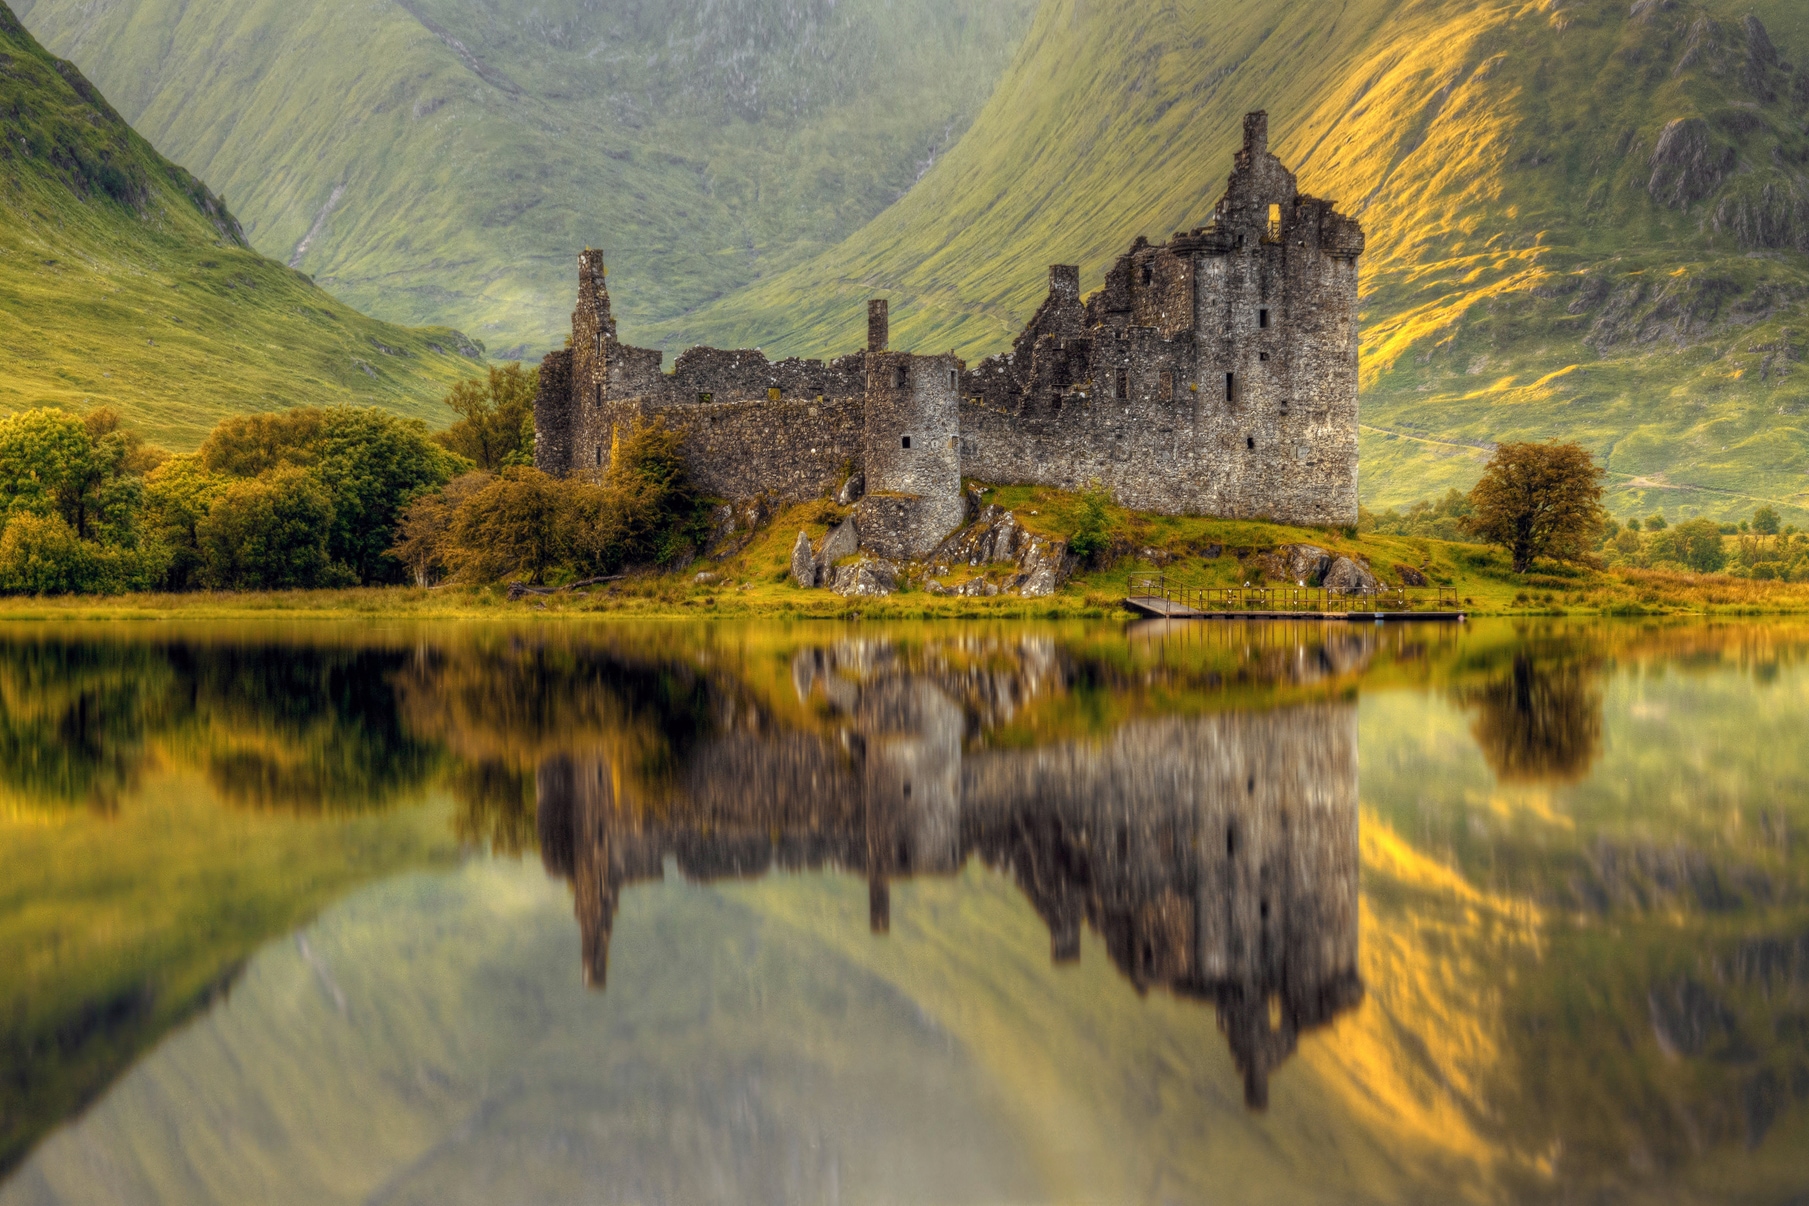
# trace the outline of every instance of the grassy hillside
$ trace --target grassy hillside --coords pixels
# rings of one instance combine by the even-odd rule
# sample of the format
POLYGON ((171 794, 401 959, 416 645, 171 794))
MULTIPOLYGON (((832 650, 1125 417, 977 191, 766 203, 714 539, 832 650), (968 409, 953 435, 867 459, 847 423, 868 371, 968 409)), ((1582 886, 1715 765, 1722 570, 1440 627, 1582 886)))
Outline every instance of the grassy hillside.
POLYGON ((1365 222, 1363 491, 1371 507, 1409 501, 1472 482, 1493 440, 1577 437, 1608 459, 1615 511, 1735 514, 1766 500, 1805 514, 1809 380, 1797 367, 1809 343, 1809 140, 1804 129, 1809 69, 1809 8, 1783 1, 1549 0, 1534 5, 1465 0, 1358 0, 1337 6, 1278 0, 1226 6, 1194 0, 1156 8, 1126 0, 1046 0, 1007 75, 965 138, 902 201, 833 252, 655 331, 659 338, 762 345, 780 353, 857 345, 860 297, 891 294, 896 343, 977 354, 1001 350, 1041 299, 1047 261, 1080 262, 1087 288, 1138 232, 1158 238, 1203 221, 1223 184, 1245 110, 1267 107, 1273 144, 1310 193, 1334 198, 1365 222))
POLYGON ((225 191, 258 250, 304 269, 343 300, 397 322, 448 322, 481 337, 494 352, 538 355, 567 329, 577 252, 588 244, 607 251, 629 320, 667 319, 832 246, 894 201, 960 136, 1006 65, 1036 0, 735 0, 646 5, 625 0, 554 0, 529 7, 500 0, 413 0, 375 6, 337 0, 301 5, 272 0, 135 0, 98 7, 81 0, 22 0, 19 14, 40 38, 91 74, 137 128, 172 157, 225 191))
POLYGON ((224 203, 193 176, 166 161, 129 127, 78 70, 46 53, 0 3, 0 407, 114 405, 149 439, 179 448, 194 445, 222 414, 307 403, 366 402, 441 420, 439 400, 451 383, 472 373, 479 350, 453 329, 408 330, 367 318, 313 286, 306 277, 251 251, 224 203))

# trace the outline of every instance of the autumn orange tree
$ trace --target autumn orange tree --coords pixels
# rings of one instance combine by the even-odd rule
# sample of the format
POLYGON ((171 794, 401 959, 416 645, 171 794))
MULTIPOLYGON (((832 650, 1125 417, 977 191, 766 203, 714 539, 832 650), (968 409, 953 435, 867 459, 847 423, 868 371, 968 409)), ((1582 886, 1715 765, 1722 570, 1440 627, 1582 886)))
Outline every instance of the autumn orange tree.
POLYGON ((1553 442, 1545 443, 1502 443, 1469 496, 1474 512, 1462 522, 1466 531, 1487 543, 1500 545, 1510 553, 1514 572, 1525 572, 1538 557, 1574 561, 1592 547, 1607 518, 1601 504, 1604 473, 1589 451, 1577 444, 1553 442))

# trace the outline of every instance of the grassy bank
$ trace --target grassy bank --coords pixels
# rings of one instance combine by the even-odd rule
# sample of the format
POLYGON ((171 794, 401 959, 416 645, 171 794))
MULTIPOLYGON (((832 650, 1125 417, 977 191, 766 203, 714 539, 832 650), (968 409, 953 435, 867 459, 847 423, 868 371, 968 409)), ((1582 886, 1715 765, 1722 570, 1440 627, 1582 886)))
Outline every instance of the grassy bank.
MULTIPOLYGON (((597 587, 511 600, 505 586, 392 587, 280 592, 210 592, 0 599, 0 620, 114 620, 303 618, 388 619, 488 619, 547 615, 656 617, 763 616, 778 618, 1095 618, 1120 614, 1131 575, 1157 570, 1188 586, 1235 586, 1263 581, 1262 555, 1284 544, 1305 543, 1367 562, 1384 581, 1399 583, 1408 568, 1426 577, 1428 597, 1436 586, 1453 589, 1470 615, 1753 615, 1809 613, 1809 583, 1750 580, 1729 576, 1541 563, 1527 574, 1514 574, 1502 550, 1444 540, 1241 521, 1150 515, 1111 509, 1111 547, 1101 567, 1084 569, 1053 596, 959 598, 927 593, 916 583, 889 597, 845 599, 824 590, 801 590, 788 579, 791 548, 799 529, 817 540, 850 511, 819 500, 788 508, 768 521, 733 555, 693 560, 680 570, 634 574, 597 587)), ((1032 531, 1065 538, 1077 522, 1078 501, 1071 495, 1038 487, 1005 487, 988 493, 1032 531)), ((958 568, 946 581, 985 571, 958 568)))

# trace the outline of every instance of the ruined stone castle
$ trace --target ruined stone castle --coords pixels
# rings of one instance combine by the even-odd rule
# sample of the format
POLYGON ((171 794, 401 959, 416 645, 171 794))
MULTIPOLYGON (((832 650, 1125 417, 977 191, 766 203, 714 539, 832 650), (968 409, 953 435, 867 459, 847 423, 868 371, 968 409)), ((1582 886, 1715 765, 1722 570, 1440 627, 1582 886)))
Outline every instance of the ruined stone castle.
POLYGON ((1297 189, 1295 177, 1268 149, 1266 114, 1248 114, 1234 169, 1208 223, 1159 245, 1140 237, 1107 273, 1103 287, 1083 299, 1076 266, 1053 265, 1047 299, 1008 352, 970 366, 953 356, 891 351, 886 301, 870 303, 867 349, 829 360, 768 360, 759 350, 688 349, 664 372, 661 352, 619 342, 599 252, 582 253, 571 346, 546 356, 535 406, 537 466, 554 476, 603 470, 617 429, 658 416, 685 432, 688 464, 701 490, 720 497, 801 500, 841 491, 857 476, 865 489, 854 513, 862 546, 888 558, 921 558, 964 519, 962 478, 1076 489, 1098 480, 1126 507, 1167 513, 1252 517, 1316 526, 1357 521, 1358 262, 1365 241, 1359 223, 1297 189))

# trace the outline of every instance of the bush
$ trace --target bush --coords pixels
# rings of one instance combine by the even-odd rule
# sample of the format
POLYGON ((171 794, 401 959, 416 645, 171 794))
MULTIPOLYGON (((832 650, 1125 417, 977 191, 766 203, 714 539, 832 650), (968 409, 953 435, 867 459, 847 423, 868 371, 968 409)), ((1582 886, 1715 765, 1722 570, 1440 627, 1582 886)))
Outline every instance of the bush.
POLYGON ((500 368, 492 367, 485 378, 460 381, 444 400, 447 406, 462 417, 451 428, 433 437, 438 444, 476 465, 479 470, 494 474, 505 468, 531 466, 533 449, 533 402, 538 386, 538 369, 524 371, 520 364, 512 363, 500 368))
POLYGON ((450 545, 443 554, 446 564, 459 579, 469 582, 494 582, 510 576, 538 584, 550 570, 565 560, 569 547, 564 524, 567 510, 562 483, 532 468, 515 467, 488 479, 457 507, 451 524, 450 545))
POLYGON ((13 594, 51 595, 80 592, 89 589, 95 575, 92 553, 89 548, 60 517, 38 515, 27 512, 13 516, 0 534, 0 590, 13 594))
POLYGON ((1083 493, 1075 516, 1073 529, 1068 541, 1068 550, 1084 562, 1091 564, 1098 555, 1111 545, 1111 523, 1108 508, 1112 497, 1095 480, 1083 493))
POLYGON ((333 503, 325 487, 309 471, 285 466, 255 479, 232 481, 197 526, 197 540, 202 561, 200 579, 204 584, 221 589, 290 589, 349 584, 353 577, 348 568, 334 565, 327 550, 334 519, 333 503))
POLYGON ((1726 563, 1719 523, 1705 518, 1697 518, 1680 523, 1666 533, 1661 532, 1655 541, 1667 536, 1676 560, 1691 569, 1703 573, 1718 572, 1726 563))

